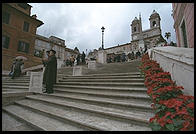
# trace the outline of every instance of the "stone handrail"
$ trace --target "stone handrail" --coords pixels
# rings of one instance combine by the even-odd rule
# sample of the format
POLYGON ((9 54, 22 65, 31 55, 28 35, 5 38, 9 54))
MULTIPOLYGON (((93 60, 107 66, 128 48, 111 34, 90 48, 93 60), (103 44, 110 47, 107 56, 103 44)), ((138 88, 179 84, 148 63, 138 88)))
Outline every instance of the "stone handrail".
POLYGON ((190 48, 174 47, 170 46, 167 46, 163 47, 157 47, 153 48, 148 51, 149 57, 151 57, 151 59, 157 61, 165 72, 170 72, 173 81, 174 80, 178 86, 183 86, 184 88, 184 93, 189 95, 193 95, 194 93, 194 49, 190 48))
POLYGON ((44 69, 42 68, 44 67, 42 63, 41 65, 39 65, 27 68, 23 69, 23 73, 30 71, 36 70, 39 69, 44 69))

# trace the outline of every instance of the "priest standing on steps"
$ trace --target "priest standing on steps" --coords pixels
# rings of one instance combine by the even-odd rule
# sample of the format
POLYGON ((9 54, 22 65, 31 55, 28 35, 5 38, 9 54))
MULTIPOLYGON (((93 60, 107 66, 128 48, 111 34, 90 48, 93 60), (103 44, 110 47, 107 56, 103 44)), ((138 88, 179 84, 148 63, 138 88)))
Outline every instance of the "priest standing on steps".
POLYGON ((49 94, 54 92, 53 89, 53 84, 57 83, 56 82, 57 72, 57 60, 55 55, 56 53, 56 51, 52 50, 50 50, 48 59, 43 59, 47 65, 46 65, 47 67, 45 74, 44 78, 45 77, 46 90, 47 91, 43 93, 47 93, 49 94))

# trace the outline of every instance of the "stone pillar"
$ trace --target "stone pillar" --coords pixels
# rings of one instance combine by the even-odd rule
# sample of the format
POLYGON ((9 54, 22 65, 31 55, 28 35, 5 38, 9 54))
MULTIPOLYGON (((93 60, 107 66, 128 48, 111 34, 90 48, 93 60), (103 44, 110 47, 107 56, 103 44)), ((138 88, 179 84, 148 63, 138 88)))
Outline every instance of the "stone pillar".
POLYGON ((139 49, 140 51, 140 46, 144 51, 144 41, 143 40, 139 40, 139 49))
POLYGON ((96 69, 96 61, 88 61, 88 69, 96 69))
POLYGON ((73 76, 82 76, 82 66, 74 66, 73 69, 73 76))
POLYGON ((26 74, 26 76, 31 76, 31 71, 27 71, 26 74))
POLYGON ((100 50, 99 52, 98 50, 98 63, 103 63, 101 64, 106 63, 107 63, 106 60, 106 52, 104 50, 100 50))
POLYGON ((31 72, 30 83, 29 87, 29 91, 32 92, 42 93, 42 88, 43 76, 43 72, 31 72))

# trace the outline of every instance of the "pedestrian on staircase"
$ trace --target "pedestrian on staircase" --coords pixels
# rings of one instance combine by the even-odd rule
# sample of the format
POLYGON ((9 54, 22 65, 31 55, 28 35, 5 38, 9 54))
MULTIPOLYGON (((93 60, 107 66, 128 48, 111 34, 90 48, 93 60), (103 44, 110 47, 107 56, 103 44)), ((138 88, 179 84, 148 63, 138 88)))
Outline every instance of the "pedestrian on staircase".
POLYGON ((16 59, 16 62, 14 66, 14 71, 12 76, 11 79, 14 79, 14 77, 19 77, 21 73, 21 71, 22 59, 16 59))
POLYGON ((84 50, 81 57, 82 61, 82 63, 85 64, 85 60, 86 54, 85 56, 84 50))
POLYGON ((49 57, 46 61, 46 63, 47 69, 45 73, 46 73, 45 79, 46 87, 46 91, 43 93, 47 93, 49 94, 54 92, 53 89, 53 84, 57 83, 56 82, 57 72, 57 60, 55 55, 56 53, 56 51, 52 50, 50 50, 49 57))
POLYGON ((73 55, 70 57, 70 62, 71 68, 74 64, 75 59, 73 55))
POLYGON ((11 78, 14 72, 14 69, 16 62, 15 58, 12 64, 11 69, 9 75, 11 78))
POLYGON ((80 63, 80 54, 78 54, 76 59, 77 61, 77 65, 81 64, 80 63))

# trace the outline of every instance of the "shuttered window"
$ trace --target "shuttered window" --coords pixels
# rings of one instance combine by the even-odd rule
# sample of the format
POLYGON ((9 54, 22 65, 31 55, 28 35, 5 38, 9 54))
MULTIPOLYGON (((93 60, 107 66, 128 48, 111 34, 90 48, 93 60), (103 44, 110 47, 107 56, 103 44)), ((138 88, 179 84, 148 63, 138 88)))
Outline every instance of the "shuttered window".
POLYGON ((29 51, 29 44, 25 42, 21 41, 19 41, 18 46, 18 51, 28 53, 29 51))
POLYGON ((7 48, 8 49, 9 48, 9 44, 10 38, 8 36, 4 35, 2 35, 2 46, 3 48, 7 48))
POLYGON ((6 24, 9 24, 10 16, 11 15, 7 12, 3 11, 2 14, 2 22, 6 24))
POLYGON ((28 32, 29 30, 29 23, 25 21, 24 20, 23 31, 28 32))

